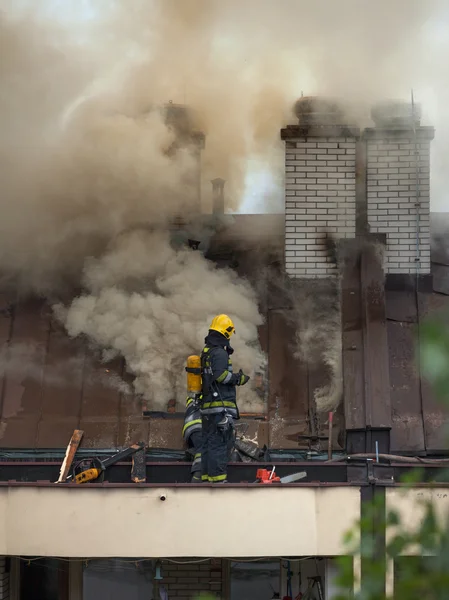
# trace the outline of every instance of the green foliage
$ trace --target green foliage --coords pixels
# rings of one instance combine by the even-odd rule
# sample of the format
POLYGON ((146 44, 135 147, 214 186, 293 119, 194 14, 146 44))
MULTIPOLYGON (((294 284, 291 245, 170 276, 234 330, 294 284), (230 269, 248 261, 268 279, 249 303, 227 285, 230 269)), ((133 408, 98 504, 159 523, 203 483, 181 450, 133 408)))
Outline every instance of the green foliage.
MULTIPOLYGON (((361 589, 354 593, 353 600, 385 600, 385 571, 387 562, 394 561, 395 571, 395 585, 394 596, 387 596, 396 600, 449 600, 449 514, 443 520, 436 515, 434 505, 429 502, 422 502, 423 515, 419 524, 414 530, 408 523, 401 522, 400 515, 394 511, 386 512, 383 495, 378 495, 371 504, 363 507, 361 518, 355 529, 346 535, 345 542, 349 555, 360 558, 362 566, 363 582, 361 589), (385 528, 387 534, 385 547, 376 547, 376 540, 384 538, 374 534, 383 532, 385 528)), ((449 404, 449 335, 448 320, 435 319, 426 323, 420 330, 420 358, 422 371, 442 402, 449 404)), ((340 562, 340 572, 339 583, 342 588, 350 587, 353 580, 353 563, 343 556, 340 562)), ((402 481, 406 486, 411 487, 423 481, 423 469, 418 469, 407 475, 402 481)), ((343 594, 337 600, 347 600, 347 594, 343 594)), ((441 488, 441 494, 449 494, 449 490, 441 488)))

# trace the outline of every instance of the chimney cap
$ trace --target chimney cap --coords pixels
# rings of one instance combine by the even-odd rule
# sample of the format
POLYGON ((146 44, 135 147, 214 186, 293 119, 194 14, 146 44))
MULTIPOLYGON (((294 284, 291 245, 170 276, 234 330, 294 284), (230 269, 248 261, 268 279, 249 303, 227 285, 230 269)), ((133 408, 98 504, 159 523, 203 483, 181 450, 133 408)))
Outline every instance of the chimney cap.
POLYGON ((421 120, 421 105, 417 104, 412 105, 410 101, 396 100, 386 100, 376 103, 371 110, 371 117, 374 122, 376 127, 383 128, 402 128, 415 126, 419 127, 421 120))
POLYGON ((341 125, 346 121, 342 104, 335 99, 315 96, 302 96, 295 103, 293 109, 296 116, 301 126, 318 125, 341 125))
POLYGON ((217 185, 224 185, 226 181, 227 180, 225 180, 221 178, 215 178, 211 180, 211 182, 214 186, 217 185))

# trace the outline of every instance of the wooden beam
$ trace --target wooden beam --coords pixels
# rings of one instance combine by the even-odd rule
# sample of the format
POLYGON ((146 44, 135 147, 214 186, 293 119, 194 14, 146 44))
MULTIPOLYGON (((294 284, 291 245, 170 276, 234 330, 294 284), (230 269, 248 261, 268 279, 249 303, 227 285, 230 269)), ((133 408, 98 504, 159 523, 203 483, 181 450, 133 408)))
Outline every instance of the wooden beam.
POLYGON ((61 483, 65 482, 67 478, 77 451, 84 433, 84 431, 80 430, 75 430, 68 445, 63 463, 62 463, 59 477, 56 483, 61 483))
POLYGON ((83 596, 83 563, 80 561, 70 561, 69 564, 69 592, 68 594, 69 600, 82 600, 83 596))
POLYGON ((391 400, 392 424, 390 449, 392 454, 404 452, 422 453, 425 449, 421 397, 421 388, 415 353, 415 332, 417 317, 417 305, 415 295, 406 291, 405 292, 386 291, 387 316, 387 325, 389 352, 390 395, 391 400))
MULTIPOLYGON (((439 453, 447 451, 447 442, 446 431, 449 426, 449 411, 441 402, 437 397, 433 388, 419 365, 421 381, 422 403, 423 418, 426 450, 431 453, 439 453)), ((449 297, 441 294, 431 294, 419 293, 419 322, 421 328, 427 317, 442 315, 449 310, 449 297)))
POLYGON ((365 401, 364 378, 364 354, 362 324, 362 312, 360 274, 360 260, 356 250, 344 265, 341 294, 343 374, 343 386, 344 410, 346 429, 363 429, 365 425, 365 401))
POLYGON ((9 600, 20 600, 21 596, 21 562, 20 558, 14 557, 10 557, 10 576, 9 580, 10 586, 9 600))
POLYGON ((376 428, 391 428, 392 423, 390 391, 388 340, 386 321, 385 280, 381 258, 376 247, 370 244, 363 249, 361 260, 361 284, 362 292, 365 386, 366 426, 376 428))
POLYGON ((146 447, 143 448, 132 455, 132 465, 131 478, 134 483, 146 483, 146 447))

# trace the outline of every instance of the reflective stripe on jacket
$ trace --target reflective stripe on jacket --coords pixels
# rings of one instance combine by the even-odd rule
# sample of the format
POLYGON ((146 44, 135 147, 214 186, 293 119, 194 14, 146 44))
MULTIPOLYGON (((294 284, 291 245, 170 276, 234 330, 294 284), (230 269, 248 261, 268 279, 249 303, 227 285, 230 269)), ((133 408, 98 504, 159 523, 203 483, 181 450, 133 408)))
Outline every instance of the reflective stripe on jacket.
POLYGON ((189 438, 194 431, 198 431, 202 429, 201 418, 201 413, 199 405, 194 398, 188 397, 186 401, 186 409, 184 421, 184 425, 182 434, 184 439, 187 444, 189 438))

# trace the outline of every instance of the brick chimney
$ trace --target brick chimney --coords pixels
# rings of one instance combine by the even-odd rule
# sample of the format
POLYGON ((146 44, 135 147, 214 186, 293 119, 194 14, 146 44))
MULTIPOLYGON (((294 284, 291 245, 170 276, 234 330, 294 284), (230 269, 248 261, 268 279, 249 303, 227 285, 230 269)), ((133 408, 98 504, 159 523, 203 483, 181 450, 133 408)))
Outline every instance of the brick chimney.
POLYGON ((303 97, 296 102, 295 112, 300 123, 281 129, 281 137, 285 142, 285 263, 287 273, 294 278, 329 278, 337 273, 335 259, 329 251, 329 239, 354 238, 356 231, 356 143, 361 131, 347 124, 341 108, 336 102, 314 97, 303 97))
POLYGON ((224 188, 225 180, 220 178, 216 178, 211 181, 212 185, 212 211, 214 215, 223 215, 225 211, 224 188))
POLYGON ((384 268, 388 274, 412 274, 429 275, 431 270, 430 257, 430 143, 434 136, 434 128, 420 126, 421 108, 404 102, 385 102, 374 106, 371 115, 376 127, 364 130, 363 138, 366 142, 367 172, 367 210, 369 232, 386 234, 386 254, 384 268))

